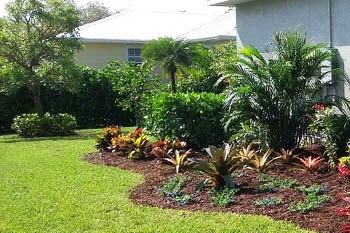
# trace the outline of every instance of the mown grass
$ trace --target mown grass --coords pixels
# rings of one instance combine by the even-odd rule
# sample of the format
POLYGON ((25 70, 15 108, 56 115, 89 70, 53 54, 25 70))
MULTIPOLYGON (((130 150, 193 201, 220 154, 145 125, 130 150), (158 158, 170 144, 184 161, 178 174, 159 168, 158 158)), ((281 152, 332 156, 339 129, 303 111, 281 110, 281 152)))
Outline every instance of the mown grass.
POLYGON ((88 163, 82 160, 83 155, 94 150, 94 136, 96 131, 85 131, 76 136, 60 138, 19 139, 12 135, 0 137, 0 232, 51 232, 118 232, 122 233, 135 232, 145 233, 158 232, 202 232, 258 233, 287 232, 309 232, 284 222, 276 222, 269 218, 259 216, 166 210, 150 207, 133 205, 128 198, 130 190, 143 180, 140 175, 114 168, 94 165, 88 163))

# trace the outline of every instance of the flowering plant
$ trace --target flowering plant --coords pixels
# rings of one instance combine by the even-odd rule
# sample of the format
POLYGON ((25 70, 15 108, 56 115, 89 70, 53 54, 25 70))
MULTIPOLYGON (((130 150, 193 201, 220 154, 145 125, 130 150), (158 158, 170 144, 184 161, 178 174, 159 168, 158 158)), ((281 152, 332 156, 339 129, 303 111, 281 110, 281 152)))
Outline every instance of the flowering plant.
POLYGON ((346 176, 350 176, 350 158, 349 156, 347 157, 341 157, 339 160, 338 168, 339 172, 346 176))

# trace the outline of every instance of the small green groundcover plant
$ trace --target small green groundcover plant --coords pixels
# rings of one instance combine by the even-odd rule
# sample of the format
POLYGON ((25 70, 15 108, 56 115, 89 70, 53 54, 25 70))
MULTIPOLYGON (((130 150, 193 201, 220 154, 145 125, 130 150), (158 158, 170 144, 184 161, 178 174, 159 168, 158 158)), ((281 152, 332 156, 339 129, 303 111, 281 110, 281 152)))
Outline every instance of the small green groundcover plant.
POLYGON ((296 211, 302 212, 306 212, 320 208, 323 204, 329 200, 329 196, 325 194, 327 193, 327 188, 323 185, 315 184, 309 187, 301 186, 295 188, 299 191, 307 195, 304 201, 304 202, 292 202, 288 208, 289 211, 294 212, 298 212, 296 211))
POLYGON ((256 188, 256 192, 269 192, 274 193, 278 191, 280 189, 285 189, 290 188, 296 185, 297 183, 296 179, 290 180, 277 178, 277 177, 264 174, 260 174, 257 178, 257 181, 263 184, 261 184, 256 188))
POLYGON ((63 113, 55 114, 46 113, 42 116, 37 115, 39 114, 33 113, 27 113, 18 116, 14 118, 13 123, 11 128, 13 129, 18 136, 23 137, 29 137, 52 136, 59 136, 70 135, 74 134, 74 131, 77 127, 77 125, 75 117, 69 114, 61 114, 63 113))
POLYGON ((282 198, 280 197, 268 196, 265 198, 254 201, 255 205, 259 206, 264 207, 276 206, 282 203, 282 198))
POLYGON ((239 190, 239 189, 234 187, 232 188, 224 187, 226 188, 218 189, 220 190, 213 189, 208 192, 212 195, 211 200, 211 201, 214 206, 226 207, 227 206, 231 204, 235 203, 235 199, 236 195, 239 190))
POLYGON ((186 183, 192 178, 181 175, 177 175, 170 178, 169 181, 164 184, 163 187, 157 188, 156 187, 157 193, 158 193, 169 198, 172 201, 179 204, 179 205, 183 205, 191 203, 195 201, 196 197, 196 195, 192 194, 184 194, 182 191, 186 184, 186 183))

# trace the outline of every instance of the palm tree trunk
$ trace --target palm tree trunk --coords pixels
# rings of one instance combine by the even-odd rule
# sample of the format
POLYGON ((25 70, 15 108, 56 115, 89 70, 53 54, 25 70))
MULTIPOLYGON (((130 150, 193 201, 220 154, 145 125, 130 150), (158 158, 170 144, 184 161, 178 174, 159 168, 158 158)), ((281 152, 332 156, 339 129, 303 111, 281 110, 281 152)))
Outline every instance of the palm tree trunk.
POLYGON ((176 93, 176 86, 175 73, 176 72, 172 71, 170 73, 171 78, 170 76, 171 80, 171 85, 172 93, 176 93))

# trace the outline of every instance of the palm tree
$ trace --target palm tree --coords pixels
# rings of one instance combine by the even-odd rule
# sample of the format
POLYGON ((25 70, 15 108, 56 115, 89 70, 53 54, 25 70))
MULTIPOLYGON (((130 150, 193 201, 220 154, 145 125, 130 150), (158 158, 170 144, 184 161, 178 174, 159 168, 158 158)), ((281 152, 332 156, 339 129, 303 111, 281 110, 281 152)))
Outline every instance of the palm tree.
POLYGON ((301 137, 306 131, 310 122, 309 116, 314 112, 314 107, 316 103, 322 103, 330 105, 334 105, 335 101, 342 98, 335 96, 327 96, 321 97, 320 92, 325 85, 324 81, 324 77, 331 72, 330 68, 325 70, 325 61, 331 62, 333 56, 331 51, 326 48, 324 44, 310 44, 306 42, 306 37, 299 32, 280 32, 275 34, 275 39, 271 51, 266 55, 261 54, 254 46, 247 46, 241 50, 241 54, 236 63, 231 65, 227 71, 231 78, 231 85, 225 101, 225 106, 231 117, 229 121, 237 119, 250 119, 255 121, 267 128, 267 140, 270 147, 278 151, 282 148, 289 149, 299 145, 301 137))
POLYGON ((172 93, 176 93, 176 79, 175 75, 178 70, 181 69, 190 67, 196 59, 198 53, 196 45, 187 41, 181 40, 175 40, 171 38, 162 38, 150 42, 146 44, 143 50, 142 55, 145 60, 150 60, 159 64, 166 72, 170 73, 172 93))

